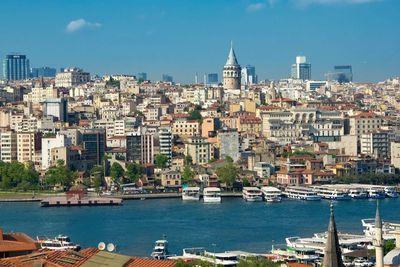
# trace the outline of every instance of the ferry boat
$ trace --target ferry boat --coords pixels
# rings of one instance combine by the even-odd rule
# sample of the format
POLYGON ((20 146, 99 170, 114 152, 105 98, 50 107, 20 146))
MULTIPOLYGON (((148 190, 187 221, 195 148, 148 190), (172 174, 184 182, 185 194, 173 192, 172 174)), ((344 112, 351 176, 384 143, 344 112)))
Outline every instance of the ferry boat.
POLYGON ((200 188, 198 187, 187 187, 182 189, 182 200, 188 200, 199 201, 200 199, 200 188))
MULTIPOLYGON (((384 240, 391 239, 395 239, 395 237, 394 232, 398 229, 400 228, 400 223, 397 223, 382 221, 382 230, 383 238, 384 240)), ((361 220, 363 228, 364 228, 363 231, 364 235, 371 238, 375 236, 375 219, 373 218, 366 218, 368 219, 363 219, 361 220)))
POLYGON ((151 257, 155 259, 167 259, 168 255, 169 255, 168 246, 168 241, 165 239, 161 240, 157 240, 155 243, 155 244, 152 254, 151 252, 151 257))
POLYGON ((289 198, 294 199, 312 201, 316 201, 321 200, 321 197, 319 196, 314 192, 310 189, 306 187, 294 186, 289 186, 291 187, 287 187, 283 193, 282 191, 282 194, 289 198))
POLYGON ((368 193, 365 191, 361 189, 350 189, 348 192, 348 194, 351 198, 356 199, 364 199, 368 198, 368 193))
POLYGON ((265 201, 268 202, 281 202, 281 198, 282 192, 278 188, 270 186, 264 186, 266 187, 262 187, 261 190, 264 196, 265 201))
POLYGON ((322 186, 315 186, 314 188, 313 186, 313 191, 322 198, 326 199, 335 200, 350 200, 351 198, 348 194, 340 190, 333 188, 326 187, 322 186))
POLYGON ((64 235, 58 235, 58 236, 52 239, 45 237, 37 236, 37 241, 41 248, 43 249, 58 250, 63 251, 68 250, 72 250, 79 251, 80 249, 80 245, 72 243, 69 237, 64 235))
POLYGON ((208 187, 203 189, 203 199, 204 203, 220 203, 221 201, 221 192, 220 188, 214 187, 208 187))
POLYGON ((310 263, 320 259, 320 257, 317 253, 315 249, 309 248, 300 248, 288 247, 286 250, 282 249, 273 249, 270 253, 289 259, 293 259, 298 262, 305 263, 310 263))
POLYGON ((181 259, 189 262, 196 259, 214 264, 216 266, 222 266, 231 267, 239 265, 239 258, 240 258, 238 254, 233 252, 228 252, 228 251, 220 253, 212 252, 207 251, 204 247, 197 247, 195 248, 183 248, 183 255, 179 256, 169 257, 169 259, 181 259))
POLYGON ((395 186, 385 186, 384 188, 386 196, 392 198, 396 198, 398 197, 398 193, 395 186))
POLYGON ((249 202, 259 202, 263 200, 263 195, 262 191, 259 188, 255 187, 244 187, 242 191, 242 193, 243 199, 249 202))
POLYGON ((368 194, 368 197, 374 199, 384 199, 385 197, 385 192, 384 190, 380 190, 376 188, 371 188, 367 190, 368 194))

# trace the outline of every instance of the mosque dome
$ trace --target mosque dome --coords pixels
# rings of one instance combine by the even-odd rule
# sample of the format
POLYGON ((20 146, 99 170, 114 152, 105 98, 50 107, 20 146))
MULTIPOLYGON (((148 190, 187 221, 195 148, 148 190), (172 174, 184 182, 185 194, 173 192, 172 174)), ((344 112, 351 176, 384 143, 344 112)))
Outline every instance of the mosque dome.
POLYGON ((395 266, 400 266, 400 248, 396 248, 392 250, 384 256, 384 265, 395 266))

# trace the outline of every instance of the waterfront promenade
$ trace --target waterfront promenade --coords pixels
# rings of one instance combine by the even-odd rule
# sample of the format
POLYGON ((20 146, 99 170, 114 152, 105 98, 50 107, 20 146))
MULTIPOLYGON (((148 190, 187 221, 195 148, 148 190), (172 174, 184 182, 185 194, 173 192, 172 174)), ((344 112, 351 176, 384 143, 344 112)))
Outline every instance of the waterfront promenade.
MULTIPOLYGON (((121 198, 124 200, 134 200, 157 199, 181 198, 183 194, 179 193, 148 193, 144 194, 132 194, 128 195, 114 194, 110 196, 103 196, 106 197, 121 198)), ((4 195, 0 194, 0 202, 37 202, 49 196, 63 196, 66 194, 41 194, 37 195, 29 194, 16 194, 14 195, 10 194, 4 195)), ((242 197, 242 192, 222 192, 221 196, 225 198, 228 197, 242 197)), ((88 196, 98 196, 93 193, 88 196)))

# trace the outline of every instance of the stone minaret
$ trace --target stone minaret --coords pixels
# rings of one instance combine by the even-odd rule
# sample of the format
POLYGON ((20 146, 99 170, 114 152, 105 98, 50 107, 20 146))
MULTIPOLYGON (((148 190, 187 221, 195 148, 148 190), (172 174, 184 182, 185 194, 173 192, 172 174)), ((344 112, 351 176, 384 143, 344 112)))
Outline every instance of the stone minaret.
POLYGON ((223 85, 224 89, 231 90, 240 90, 241 88, 241 68, 236 58, 232 43, 231 42, 231 46, 227 61, 224 67, 223 72, 223 85))
POLYGON ((341 255, 341 249, 339 245, 339 241, 337 231, 336 225, 334 217, 333 206, 331 202, 330 209, 330 217, 327 235, 327 238, 324 251, 323 265, 321 266, 326 267, 344 267, 344 266, 341 255))
POLYGON ((382 221, 380 216, 379 207, 378 201, 377 204, 375 222, 375 236, 373 241, 374 247, 375 245, 376 263, 375 267, 383 267, 384 265, 384 246, 382 230, 382 221))

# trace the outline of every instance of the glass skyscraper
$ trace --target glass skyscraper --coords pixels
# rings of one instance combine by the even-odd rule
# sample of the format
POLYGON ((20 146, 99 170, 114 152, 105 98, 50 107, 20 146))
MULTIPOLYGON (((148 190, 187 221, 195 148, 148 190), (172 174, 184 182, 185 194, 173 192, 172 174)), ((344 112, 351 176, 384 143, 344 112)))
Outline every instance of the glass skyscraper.
POLYGON ((305 56, 297 56, 296 59, 296 63, 292 65, 291 76, 293 79, 310 80, 311 80, 311 64, 309 63, 307 63, 306 58, 305 56))
POLYGON ((3 61, 3 78, 7 80, 24 80, 29 78, 30 74, 29 59, 27 59, 26 55, 12 54, 8 55, 6 55, 6 57, 3 61))
POLYGON ((352 66, 350 65, 336 65, 335 67, 334 65, 335 80, 340 81, 338 82, 343 83, 352 82, 353 80, 352 66))

